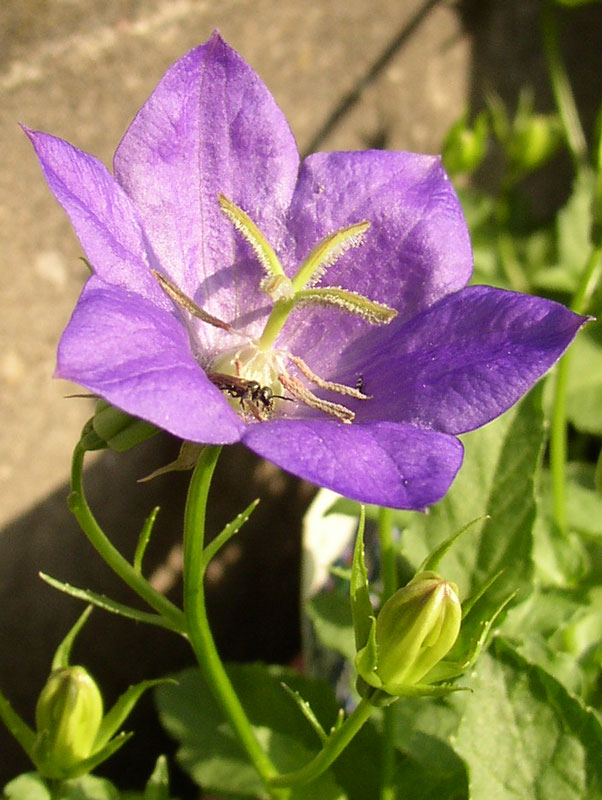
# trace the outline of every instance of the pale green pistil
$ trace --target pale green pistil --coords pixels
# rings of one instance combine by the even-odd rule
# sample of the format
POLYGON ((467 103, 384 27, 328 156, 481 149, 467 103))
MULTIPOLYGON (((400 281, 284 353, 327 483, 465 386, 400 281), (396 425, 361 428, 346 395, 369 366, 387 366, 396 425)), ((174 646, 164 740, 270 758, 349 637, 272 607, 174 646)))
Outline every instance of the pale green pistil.
POLYGON ((302 263, 292 281, 285 275, 284 270, 275 252, 263 234, 246 213, 221 194, 218 199, 223 212, 252 248, 265 272, 266 276, 260 286, 275 302, 258 343, 259 350, 267 351, 272 347, 293 308, 300 304, 311 304, 335 306, 350 313, 358 314, 371 324, 388 324, 398 313, 387 306, 340 287, 327 287, 313 288, 327 270, 346 251, 361 245, 365 233, 370 226, 370 222, 364 221, 349 226, 327 236, 316 245, 302 263))

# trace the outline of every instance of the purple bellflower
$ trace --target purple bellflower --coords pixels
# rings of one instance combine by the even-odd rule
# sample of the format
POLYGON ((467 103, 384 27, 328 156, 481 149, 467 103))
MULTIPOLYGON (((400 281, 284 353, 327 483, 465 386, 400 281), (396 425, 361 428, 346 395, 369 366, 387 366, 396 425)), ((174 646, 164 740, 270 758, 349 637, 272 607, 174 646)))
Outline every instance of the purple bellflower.
POLYGON ((482 286, 466 286, 472 271, 471 245, 461 207, 438 157, 383 151, 316 153, 301 163, 293 136, 280 109, 256 73, 216 33, 170 68, 131 124, 114 155, 114 176, 95 158, 48 134, 28 130, 49 186, 69 216, 93 270, 60 341, 56 376, 77 382, 115 406, 189 441, 212 444, 241 442, 292 473, 359 501, 418 510, 443 497, 461 464, 463 449, 456 435, 481 426, 506 410, 557 360, 585 320, 554 302, 482 286))

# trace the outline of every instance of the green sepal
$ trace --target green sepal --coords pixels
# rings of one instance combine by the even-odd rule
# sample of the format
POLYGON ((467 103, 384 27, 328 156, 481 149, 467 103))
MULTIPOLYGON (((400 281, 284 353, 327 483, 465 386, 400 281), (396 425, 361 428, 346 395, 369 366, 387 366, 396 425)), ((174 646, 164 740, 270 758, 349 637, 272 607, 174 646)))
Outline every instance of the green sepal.
POLYGON ((360 508, 360 516, 352 563, 350 586, 351 613, 355 637, 356 650, 360 651, 366 645, 371 634, 371 629, 374 625, 374 611, 370 598, 368 578, 365 562, 364 547, 365 508, 362 504, 360 508))
POLYGON ((94 417, 92 417, 85 423, 80 435, 80 439, 78 444, 81 449, 85 451, 94 451, 107 448, 108 446, 106 442, 98 436, 93 427, 94 417))
POLYGON ((378 645, 376 639, 376 620, 375 616, 371 616, 369 633, 366 645, 357 652, 355 664, 358 674, 371 686, 375 688, 382 688, 383 684, 376 670, 378 662, 378 645))
POLYGON ((183 441, 181 445, 177 458, 166 465, 155 470, 145 477, 138 479, 138 483, 147 482, 162 475, 175 471, 185 471, 193 469, 196 465, 203 449, 205 445, 187 441, 183 441))
POLYGON ((24 722, 19 715, 15 712, 7 698, 6 698, 0 690, 0 719, 4 722, 5 726, 33 762, 32 753, 36 737, 35 731, 24 722))
POLYGON ((80 777, 89 773, 115 753, 133 736, 133 732, 122 732, 99 750, 95 751, 90 757, 82 761, 65 777, 70 778, 75 778, 80 777))
MULTIPOLYGON (((469 598, 463 601, 462 606, 462 618, 465 619, 468 614, 477 602, 488 590, 499 577, 503 574, 504 570, 500 570, 487 580, 484 585, 480 588, 469 598)), ((513 595, 509 599, 504 601, 504 606, 509 600, 513 595)), ((495 613, 496 617, 498 612, 495 613)))
POLYGON ((143 795, 143 800, 169 800, 169 776, 167 759, 165 755, 160 755, 157 759, 154 769, 149 779, 146 784, 143 795))
POLYGON ((89 605, 82 613, 70 630, 56 649, 51 666, 51 671, 63 668, 68 667, 72 647, 76 637, 90 615, 93 606, 89 605))
POLYGON ((427 556, 414 574, 417 575, 423 572, 432 571, 436 571, 441 560, 457 539, 465 532, 476 523, 488 518, 487 515, 473 519, 445 540, 432 551, 427 556))
MULTIPOLYGON (((488 641, 495 621, 503 610, 514 597, 516 593, 512 593, 501 602, 488 619, 481 622, 479 635, 473 639, 467 652, 462 660, 442 660, 424 677, 430 681, 435 682, 445 680, 449 680, 465 673, 475 664, 483 648, 488 641)), ((485 587, 489 587, 497 575, 485 587)))
POLYGON ((421 697, 444 697, 452 693, 462 691, 470 691, 469 687, 457 686, 446 683, 435 685, 423 684, 401 685, 390 684, 384 687, 384 691, 395 698, 400 697, 406 697, 410 698, 421 697))
POLYGON ((158 433, 158 428, 142 420, 136 418, 108 404, 103 399, 97 402, 94 416, 92 420, 92 425, 94 432, 110 448, 118 452, 124 452, 158 433))
POLYGON ((104 716, 94 743, 94 748, 104 748, 111 738, 129 715, 140 698, 145 691, 155 686, 168 683, 173 684, 178 684, 174 679, 155 679, 151 680, 146 680, 129 687, 118 699, 108 713, 104 716))

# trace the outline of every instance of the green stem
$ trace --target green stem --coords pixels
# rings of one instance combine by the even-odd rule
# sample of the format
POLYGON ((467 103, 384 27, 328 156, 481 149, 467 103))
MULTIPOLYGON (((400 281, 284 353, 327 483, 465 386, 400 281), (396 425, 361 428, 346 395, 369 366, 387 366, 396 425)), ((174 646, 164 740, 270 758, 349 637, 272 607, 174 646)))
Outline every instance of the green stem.
MULTIPOLYGON (((390 508, 381 507, 379 511, 378 529, 379 533, 381 564, 381 574, 383 587, 382 598, 383 604, 398 589, 396 554, 393 539, 393 525, 392 512, 390 508)), ((395 797, 393 782, 394 760, 394 750, 393 729, 394 723, 393 708, 390 706, 383 708, 383 731, 381 753, 381 781, 380 800, 391 800, 395 797)))
POLYGON ((322 749, 308 764, 296 771, 280 775, 272 779, 271 785, 277 787, 291 787, 296 785, 310 782, 320 776, 337 758, 370 717, 374 707, 367 700, 362 699, 358 706, 339 728, 326 740, 322 749))
MULTIPOLYGON (((246 753, 269 790, 271 781, 278 772, 257 741, 249 720, 232 685, 217 651, 207 618, 204 588, 204 574, 207 562, 203 559, 206 503, 212 476, 221 447, 205 447, 194 470, 189 488, 184 521, 184 606, 189 640, 202 671, 246 753)), ((288 793, 272 792, 273 797, 286 798, 288 793)))
MULTIPOLYGON (((552 481, 553 508, 554 518, 560 531, 566 535, 567 531, 566 498, 567 425, 566 404, 569 376, 570 352, 564 355, 557 367, 550 432, 550 465, 552 481)), ((582 314, 586 312, 592 294, 599 279, 602 268, 602 247, 593 248, 571 304, 571 309, 577 313, 582 314)))
POLYGON ((85 451, 78 443, 73 452, 71 475, 71 492, 68 499, 68 505, 90 542, 103 559, 124 582, 150 606, 168 621, 171 628, 180 633, 185 634, 185 624, 183 612, 165 597, 154 589, 145 579, 121 554, 110 542, 100 527, 89 507, 84 494, 82 475, 85 451))
POLYGON ((381 568, 381 574, 383 587, 382 596, 383 603, 397 590, 397 574, 396 555, 393 540, 393 525, 392 510, 382 506, 379 510, 379 518, 378 525, 380 546, 381 568))
POLYGON ((542 34, 549 75, 556 104, 564 131, 566 141, 577 172, 584 164, 588 158, 586 138, 582 128, 570 83, 562 57, 559 42, 557 12, 553 0, 547 0, 544 5, 542 16, 542 34))

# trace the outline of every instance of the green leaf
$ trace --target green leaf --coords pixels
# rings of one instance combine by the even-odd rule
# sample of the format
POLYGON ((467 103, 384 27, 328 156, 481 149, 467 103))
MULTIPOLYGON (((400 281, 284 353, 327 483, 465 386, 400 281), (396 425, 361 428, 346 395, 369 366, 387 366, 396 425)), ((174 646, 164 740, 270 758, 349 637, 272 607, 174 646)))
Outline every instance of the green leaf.
POLYGON ((90 775, 86 775, 76 779, 61 781, 51 792, 43 779, 36 773, 27 773, 17 777, 5 786, 3 797, 7 800, 52 800, 94 800, 119 800, 120 794, 116 787, 108 780, 90 775))
POLYGON ((54 797, 58 800, 119 800, 121 794, 114 785, 105 779, 91 775, 86 775, 77 779, 65 781, 61 784, 59 791, 54 797))
POLYGON ((490 577, 502 570, 502 574, 475 606, 467 619, 473 625, 486 618, 514 591, 529 592, 533 567, 531 559, 532 530, 536 514, 534 483, 544 440, 544 421, 541 409, 541 389, 537 386, 522 402, 488 425, 463 437, 465 448, 465 460, 459 474, 447 495, 425 515, 403 513, 397 516, 398 524, 405 529, 401 538, 402 552, 416 566, 441 542, 475 518, 483 518, 460 538, 443 558, 439 572, 447 579, 456 581, 463 597, 475 594, 490 577))
POLYGON ((13 779, 4 787, 3 796, 6 800, 51 800, 52 796, 50 791, 45 782, 37 773, 25 773, 13 779))
POLYGON ((356 652, 349 597, 333 594, 322 593, 314 596, 305 603, 305 610, 314 627, 315 633, 322 645, 339 653, 347 660, 353 661, 356 652))
POLYGON ((487 656, 479 660, 472 686, 473 693, 466 704, 453 746, 469 767, 471 800, 515 800, 536 797, 540 800, 599 800, 602 792, 602 727, 594 712, 587 709, 547 672, 531 664, 502 640, 498 639, 487 656))
MULTIPOLYGON (((156 693, 161 721, 171 735, 181 743, 176 757, 187 773, 207 791, 237 797, 267 797, 257 774, 246 757, 210 691, 197 670, 187 670, 177 675, 178 686, 160 687, 156 693)), ((332 689, 321 681, 311 680, 282 667, 265 667, 258 664, 236 665, 228 665, 228 674, 258 737, 281 772, 290 771, 304 765, 319 750, 320 740, 315 730, 281 687, 282 680, 308 702, 321 726, 327 731, 337 722, 338 708, 332 689)), ((363 800, 370 796, 368 787, 376 785, 378 770, 378 745, 374 743, 374 732, 366 725, 339 760, 317 781, 295 790, 293 798, 342 798, 347 796, 351 800, 363 800), (346 795, 340 790, 339 785, 344 787, 346 795), (356 784, 361 788, 347 788, 356 784)))
POLYGON ((394 721, 393 732, 395 747, 403 756, 395 775, 395 784, 399 787, 400 797, 410 797, 414 800, 460 800, 468 797, 468 777, 465 764, 454 751, 451 744, 461 718, 461 710, 470 697, 466 695, 455 695, 443 699, 405 698, 393 705, 390 711, 394 721))
POLYGON ((394 774, 394 785, 398 787, 399 797, 406 797, 415 800, 457 800, 468 797, 468 780, 465 765, 449 746, 436 737, 417 732, 412 743, 412 752, 404 754, 405 758, 399 760, 398 766, 394 774))
POLYGON ((572 590, 554 588, 538 590, 523 603, 519 604, 510 611, 500 631, 506 638, 510 638, 517 652, 534 664, 540 666, 552 675, 568 689, 587 700, 596 693, 602 661, 602 651, 600 647, 600 621, 602 617, 602 587, 596 585, 587 591, 581 585, 572 590))
POLYGON ((569 380, 567 396, 567 416, 578 430, 588 433, 602 435, 602 319, 587 325, 575 340, 568 354, 569 362, 569 380))

